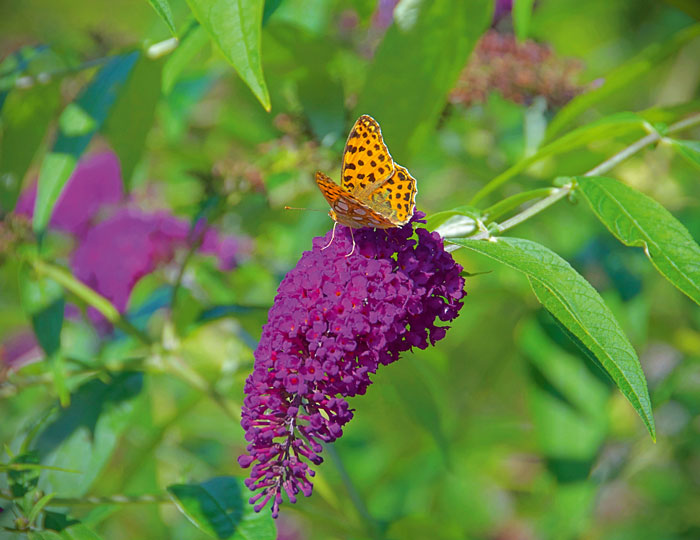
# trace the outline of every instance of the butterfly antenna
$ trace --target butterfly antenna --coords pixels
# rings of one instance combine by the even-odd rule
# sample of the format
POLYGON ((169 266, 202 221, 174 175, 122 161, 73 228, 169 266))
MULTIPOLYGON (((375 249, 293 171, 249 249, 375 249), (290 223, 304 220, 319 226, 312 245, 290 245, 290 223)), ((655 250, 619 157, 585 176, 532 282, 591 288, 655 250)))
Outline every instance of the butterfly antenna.
POLYGON ((324 212, 325 210, 320 209, 316 209, 304 208, 298 207, 284 206, 284 209, 287 210, 293 210, 312 211, 317 211, 324 212))

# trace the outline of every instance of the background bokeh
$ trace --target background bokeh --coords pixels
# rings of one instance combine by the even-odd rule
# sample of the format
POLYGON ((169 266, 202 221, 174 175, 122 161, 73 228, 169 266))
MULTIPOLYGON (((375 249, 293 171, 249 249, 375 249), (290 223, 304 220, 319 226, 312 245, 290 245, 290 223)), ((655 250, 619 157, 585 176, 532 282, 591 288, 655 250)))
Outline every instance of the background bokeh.
MULTIPOLYGON (((182 41, 178 49, 158 60, 158 78, 144 74, 144 89, 156 87, 153 108, 142 106, 150 92, 137 92, 108 136, 95 136, 57 206, 45 241, 53 258, 113 302, 136 327, 162 341, 163 350, 176 350, 180 363, 176 369, 145 353, 133 337, 69 298, 61 338, 65 384, 73 393, 70 408, 58 413, 56 374, 36 343, 20 302, 18 252, 31 244, 32 185, 56 131, 55 113, 40 140, 14 213, 6 210, 0 237, 0 441, 15 455, 30 432, 61 467, 89 471, 85 475, 45 470, 40 481, 74 495, 64 508, 106 538, 206 538, 171 503, 85 504, 85 496, 162 494, 166 486, 224 475, 247 476, 235 461, 246 445, 235 417, 255 345, 280 279, 332 224, 312 176, 319 169, 337 179, 344 140, 357 112, 371 114, 382 124, 390 151, 418 180, 418 207, 429 214, 466 203, 482 185, 541 146, 546 126, 570 100, 622 80, 561 127, 561 132, 621 111, 644 111, 651 122, 668 123, 700 108, 700 40, 693 1, 537 0, 526 40, 515 39, 508 3, 502 1, 449 96, 428 106, 439 108, 439 120, 414 127, 411 109, 387 114, 380 105, 393 96, 370 97, 364 90, 383 77, 373 59, 403 52, 381 47, 396 1, 285 0, 267 3, 262 45, 263 67, 273 106, 268 114, 193 20, 184 0, 170 1, 182 41), (145 121, 143 143, 129 131, 145 121), (285 204, 323 211, 284 211, 285 204), (420 136, 404 136, 408 125, 420 136)), ((439 346, 412 353, 378 372, 366 395, 350 399, 356 414, 318 469, 313 496, 284 506, 277 524, 279 539, 432 538, 663 540, 700 539, 700 310, 656 272, 640 250, 625 248, 609 235, 584 203, 561 202, 518 228, 512 234, 538 241, 564 257, 597 288, 626 331, 648 376, 658 434, 655 444, 628 402, 542 311, 523 276, 461 249, 454 256, 473 276, 467 279, 465 307, 439 346)), ((73 100, 96 71, 84 63, 169 39, 169 31, 147 1, 0 0, 0 54, 6 59, 44 44, 32 73, 52 72, 55 112, 73 100)), ((615 169, 615 177, 657 199, 700 238, 699 169, 663 142, 630 158, 615 169)), ((557 176, 582 174, 645 133, 607 133, 583 147, 541 160, 482 202, 484 206, 522 190, 550 186, 557 176)), ((393 88, 398 102, 424 89, 418 86, 393 88)), ((402 0, 397 8, 409 17, 413 2, 402 0)), ((0 524, 10 527, 15 516, 4 511, 0 524)), ((1 153, 18 152, 1 139, 1 153)))

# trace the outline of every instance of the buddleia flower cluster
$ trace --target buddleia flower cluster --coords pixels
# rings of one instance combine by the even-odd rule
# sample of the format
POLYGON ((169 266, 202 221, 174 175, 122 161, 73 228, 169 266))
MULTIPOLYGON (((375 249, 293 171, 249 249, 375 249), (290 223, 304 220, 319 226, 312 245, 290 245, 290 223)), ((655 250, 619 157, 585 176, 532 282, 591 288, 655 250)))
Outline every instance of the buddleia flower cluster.
POLYGON ((403 227, 384 230, 360 229, 354 232, 355 250, 348 227, 337 226, 333 240, 331 233, 313 240, 313 249, 304 253, 295 268, 287 274, 280 285, 256 351, 253 371, 246 381, 241 423, 248 443, 247 452, 237 460, 242 467, 252 466, 246 485, 255 492, 250 501, 258 512, 272 500, 272 516, 277 517, 284 493, 294 503, 298 494, 311 495, 314 472, 309 465, 322 463, 322 444, 333 442, 343 434, 343 427, 354 415, 345 398, 365 393, 377 368, 398 360, 400 353, 415 347, 423 349, 445 337, 448 322, 457 316, 465 294, 461 268, 444 249, 440 236, 416 226, 425 215, 417 211, 411 221, 403 227))
POLYGON ((549 46, 529 40, 519 43, 514 35, 502 33, 496 30, 489 30, 479 41, 449 98, 451 103, 467 106, 485 102, 490 92, 496 92, 506 99, 519 104, 530 104, 536 96, 543 96, 551 108, 561 107, 586 89, 577 83, 577 79, 583 67, 579 61, 557 57, 549 46))

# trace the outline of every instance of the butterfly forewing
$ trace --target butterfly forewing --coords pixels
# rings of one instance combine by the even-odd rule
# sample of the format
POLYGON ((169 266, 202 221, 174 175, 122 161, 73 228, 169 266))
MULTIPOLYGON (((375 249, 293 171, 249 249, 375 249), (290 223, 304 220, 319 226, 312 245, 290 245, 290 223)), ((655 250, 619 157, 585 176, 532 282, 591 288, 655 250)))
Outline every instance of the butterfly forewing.
POLYGON ((344 150, 341 177, 341 186, 353 194, 363 191, 371 186, 381 182, 392 175, 394 171, 394 163, 383 140, 379 124, 368 115, 362 115, 355 123, 351 130, 344 150))

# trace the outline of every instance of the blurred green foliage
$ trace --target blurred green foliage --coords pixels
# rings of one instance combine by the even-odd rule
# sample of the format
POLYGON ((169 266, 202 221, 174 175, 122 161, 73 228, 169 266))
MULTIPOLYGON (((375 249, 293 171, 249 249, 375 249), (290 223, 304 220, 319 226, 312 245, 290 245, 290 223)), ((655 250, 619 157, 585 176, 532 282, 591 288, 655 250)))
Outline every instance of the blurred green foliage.
MULTIPOLYGON (((612 239, 640 246, 639 232, 588 190, 572 193, 507 234, 541 244, 564 259, 596 289, 639 357, 647 379, 656 427, 656 444, 580 334, 560 325, 542 284, 531 286, 522 274, 465 248, 454 253, 468 273, 465 305, 444 342, 379 370, 367 394, 350 400, 356 414, 317 471, 313 496, 284 506, 279 521, 251 512, 237 459, 247 445, 237 421, 255 346, 280 279, 331 223, 312 176, 317 169, 338 178, 345 135, 359 113, 377 118, 392 154, 419 180, 418 206, 438 225, 450 217, 492 228, 556 188, 554 179, 580 176, 650 133, 659 137, 605 174, 620 181, 632 211, 655 199, 653 230, 664 234, 675 216, 686 228, 668 241, 700 239, 699 128, 667 134, 668 127, 700 110, 700 25, 693 1, 560 0, 516 1, 515 24, 508 14, 492 29, 550 47, 553 55, 580 60, 579 94, 560 109, 542 96, 517 103, 492 90, 482 102, 450 102, 448 94, 491 21, 491 2, 401 0, 387 29, 381 21, 392 2, 321 0, 207 2, 196 0, 116 0, 107 4, 57 0, 5 0, 0 19, 0 205, 0 343, 0 440, 5 446, 0 468, 0 538, 275 538, 339 538, 646 539, 690 540, 700 537, 700 317, 696 303, 698 262, 692 247, 686 252, 687 297, 661 276, 643 254, 612 239), (223 270, 192 243, 136 282, 124 315, 60 268, 70 263, 76 240, 48 226, 55 203, 80 157, 110 147, 118 155, 128 199, 145 209, 164 209, 193 225, 203 216, 223 233, 250 237, 252 253, 232 270, 223 270), (10 340, 34 328, 39 339, 22 368, 9 366, 10 340), (9 212, 37 177, 39 193, 33 228, 9 212), (93 306, 116 328, 109 334, 96 327, 87 306, 93 306), (284 212, 285 205, 324 210, 320 212, 284 212), (66 301, 78 312, 64 318, 66 301)), ((649 249, 656 266, 668 276, 679 247, 668 264, 649 249)))

